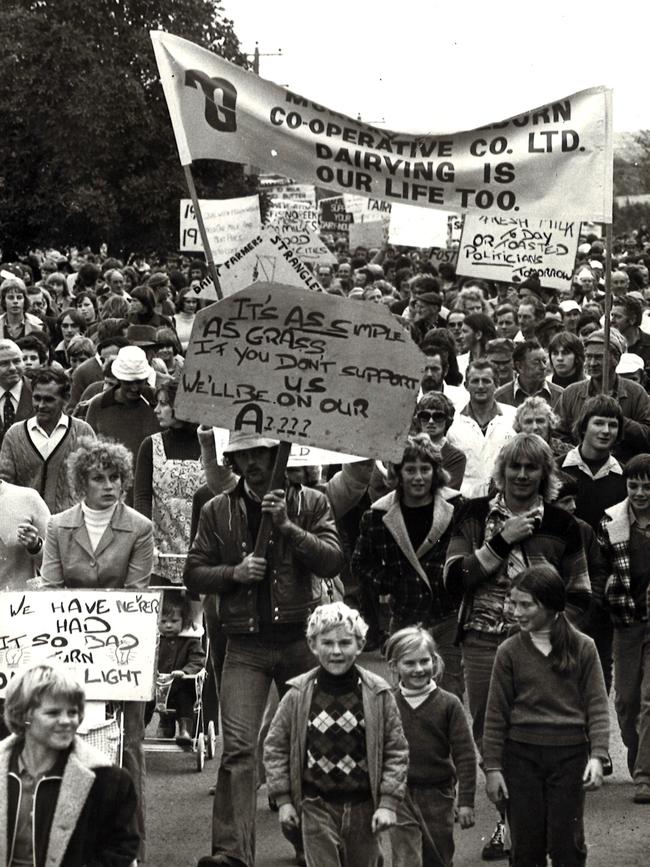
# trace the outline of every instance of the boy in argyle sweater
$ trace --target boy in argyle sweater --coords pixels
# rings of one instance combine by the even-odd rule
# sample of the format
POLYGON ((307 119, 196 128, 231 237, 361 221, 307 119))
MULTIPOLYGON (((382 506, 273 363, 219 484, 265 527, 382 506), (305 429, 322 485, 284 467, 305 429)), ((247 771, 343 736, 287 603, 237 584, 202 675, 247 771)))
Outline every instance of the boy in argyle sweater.
POLYGON ((395 809, 404 796, 408 766, 408 749, 394 697, 386 681, 355 664, 363 649, 367 627, 358 612, 340 602, 319 606, 308 619, 307 636, 311 650, 318 659, 319 667, 289 681, 289 687, 273 720, 263 749, 269 794, 279 805, 279 819, 286 833, 301 828, 307 867, 325 867, 342 864, 357 867, 375 867, 381 854, 378 834, 395 823, 395 809))

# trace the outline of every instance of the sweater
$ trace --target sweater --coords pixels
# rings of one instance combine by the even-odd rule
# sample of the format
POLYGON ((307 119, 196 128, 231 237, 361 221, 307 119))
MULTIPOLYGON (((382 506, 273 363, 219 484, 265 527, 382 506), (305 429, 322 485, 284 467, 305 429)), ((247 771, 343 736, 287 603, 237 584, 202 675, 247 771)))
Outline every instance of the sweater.
MULTIPOLYGON (((113 387, 91 399, 88 409, 86 420, 96 433, 119 442, 131 451, 135 462, 141 442, 148 436, 159 431, 159 427, 153 408, 153 394, 147 389, 141 399, 133 406, 116 401, 115 396, 117 389, 113 387)), ((132 489, 125 496, 126 505, 132 505, 132 489)))
POLYGON ((5 436, 0 451, 0 479, 22 487, 34 488, 43 499, 51 513, 55 514, 73 506, 77 502, 70 489, 67 476, 67 458, 77 447, 79 439, 84 436, 94 438, 94 431, 87 423, 79 419, 70 418, 70 424, 63 438, 45 460, 30 438, 26 421, 12 425, 5 436))
POLYGON ((420 787, 433 787, 445 785, 458 779, 458 807, 473 807, 477 778, 476 750, 462 704, 456 696, 438 687, 418 707, 413 708, 398 689, 394 692, 405 736, 409 746, 409 769, 407 781, 409 786, 420 787))
POLYGON ((486 770, 500 770, 503 766, 503 752, 506 739, 524 743, 548 746, 572 745, 589 742, 592 757, 607 759, 609 742, 609 709, 602 670, 593 640, 581 633, 575 633, 578 644, 576 672, 559 673, 552 670, 552 658, 543 655, 534 645, 528 633, 518 633, 499 645, 494 663, 489 690, 483 739, 484 765, 486 770))
POLYGON ((580 454, 579 448, 576 447, 558 461, 559 468, 575 480, 578 488, 576 499, 576 516, 590 525, 595 532, 606 509, 623 500, 627 494, 626 484, 620 465, 615 458, 610 458, 606 463, 594 476, 580 454))
POLYGON ((336 677, 320 667, 317 675, 309 710, 306 740, 306 763, 303 773, 303 790, 307 796, 320 796, 327 800, 364 800, 370 798, 370 790, 361 681, 358 669, 354 666, 342 675, 336 677))

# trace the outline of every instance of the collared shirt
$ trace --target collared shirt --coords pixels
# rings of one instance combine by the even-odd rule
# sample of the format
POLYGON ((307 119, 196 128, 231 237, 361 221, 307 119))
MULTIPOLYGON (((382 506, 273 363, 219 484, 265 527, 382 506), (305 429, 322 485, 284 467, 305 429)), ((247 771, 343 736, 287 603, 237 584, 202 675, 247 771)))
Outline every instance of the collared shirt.
POLYGON ((468 409, 469 404, 457 415, 447 433, 447 440, 453 446, 461 450, 467 456, 467 461, 461 491, 464 496, 469 498, 483 496, 487 493, 497 455, 506 441, 515 435, 513 424, 516 412, 514 407, 496 402, 497 412, 483 431, 468 409))
POLYGON ((48 434, 38 423, 36 416, 31 417, 27 422, 27 428, 28 434, 34 446, 45 460, 49 457, 63 439, 70 425, 70 418, 63 412, 58 421, 51 434, 48 434))
POLYGON ((23 385, 22 377, 20 381, 9 390, 3 390, 0 394, 0 420, 4 411, 5 399, 5 395, 9 394, 15 409, 16 411, 21 398, 23 385))
POLYGON ((538 390, 530 392, 525 389, 521 383, 518 375, 514 376, 513 394, 516 406, 519 406, 526 398, 534 396, 543 396, 550 404, 552 401, 552 395, 546 379, 538 390))
POLYGON ((611 473, 619 475, 623 475, 623 470, 620 464, 616 458, 610 455, 606 462, 594 474, 583 458, 577 445, 567 453, 562 463, 562 468, 569 467, 577 467, 588 476, 595 481, 606 476, 611 473))

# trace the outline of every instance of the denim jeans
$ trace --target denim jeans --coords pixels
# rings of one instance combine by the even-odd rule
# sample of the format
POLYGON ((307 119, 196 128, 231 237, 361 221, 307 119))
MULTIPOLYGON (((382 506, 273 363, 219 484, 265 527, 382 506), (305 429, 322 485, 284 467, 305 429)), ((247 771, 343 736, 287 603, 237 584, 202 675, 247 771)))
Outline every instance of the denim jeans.
POLYGON ((505 746, 503 772, 509 795, 507 806, 512 845, 510 867, 545 867, 549 853, 553 867, 582 867, 586 862, 587 851, 584 839, 583 816, 585 794, 581 780, 588 760, 588 747, 586 743, 572 746, 542 746, 508 741, 505 746))
POLYGON ((474 740, 480 754, 482 755, 482 740, 489 687, 494 660, 499 645, 508 635, 496 635, 470 630, 465 635, 462 646, 462 655, 464 671, 470 714, 472 718, 472 729, 474 740))
POLYGON ((390 830, 393 867, 451 867, 453 862, 454 846, 453 842, 455 787, 451 785, 447 787, 408 787, 405 799, 397 808, 397 823, 390 830))
POLYGON ((287 680, 312 668, 316 663, 304 638, 288 643, 278 643, 253 635, 229 636, 222 675, 220 696, 223 746, 213 807, 212 838, 213 854, 224 854, 250 867, 254 866, 255 854, 256 766, 256 747, 271 682, 275 682, 281 697, 286 690, 287 680))
MULTIPOLYGON (((456 643, 458 627, 457 615, 454 613, 440 620, 428 622, 422 620, 422 625, 430 632, 435 641, 438 651, 444 662, 445 666, 444 674, 438 685, 444 689, 455 694, 462 702, 464 691, 464 685, 462 650, 456 643)), ((395 618, 391 618, 390 627, 391 634, 404 627, 413 625, 413 622, 399 621, 395 618)))
POLYGON ((628 768, 635 784, 650 784, 650 626, 646 623, 635 623, 627 626, 615 627, 613 643, 615 699, 615 707, 622 740, 627 749, 628 768))
POLYGON ((318 797, 312 798, 306 797, 302 801, 301 821, 304 849, 307 867, 377 867, 381 854, 381 846, 378 836, 372 833, 371 823, 374 809, 372 799, 360 803, 330 802, 318 797))

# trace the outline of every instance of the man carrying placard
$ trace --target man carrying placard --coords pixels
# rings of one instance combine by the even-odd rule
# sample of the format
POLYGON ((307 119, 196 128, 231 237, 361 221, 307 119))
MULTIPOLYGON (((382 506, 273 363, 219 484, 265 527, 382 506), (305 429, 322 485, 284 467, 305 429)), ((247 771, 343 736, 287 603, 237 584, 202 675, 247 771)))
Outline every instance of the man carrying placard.
POLYGON ((318 491, 293 485, 286 494, 282 487, 268 492, 278 442, 257 434, 234 432, 223 454, 241 477, 233 492, 216 496, 203 507, 196 536, 187 559, 184 581, 190 590, 217 597, 221 625, 228 638, 221 684, 223 750, 215 794, 212 835, 213 855, 199 859, 198 867, 254 865, 255 833, 256 746, 269 689, 274 680, 281 695, 286 691, 286 681, 314 666, 304 633, 305 618, 320 600, 321 577, 335 577, 344 562, 341 545, 326 497, 318 491), (254 547, 263 514, 271 515, 273 530, 266 557, 255 556, 254 547))

